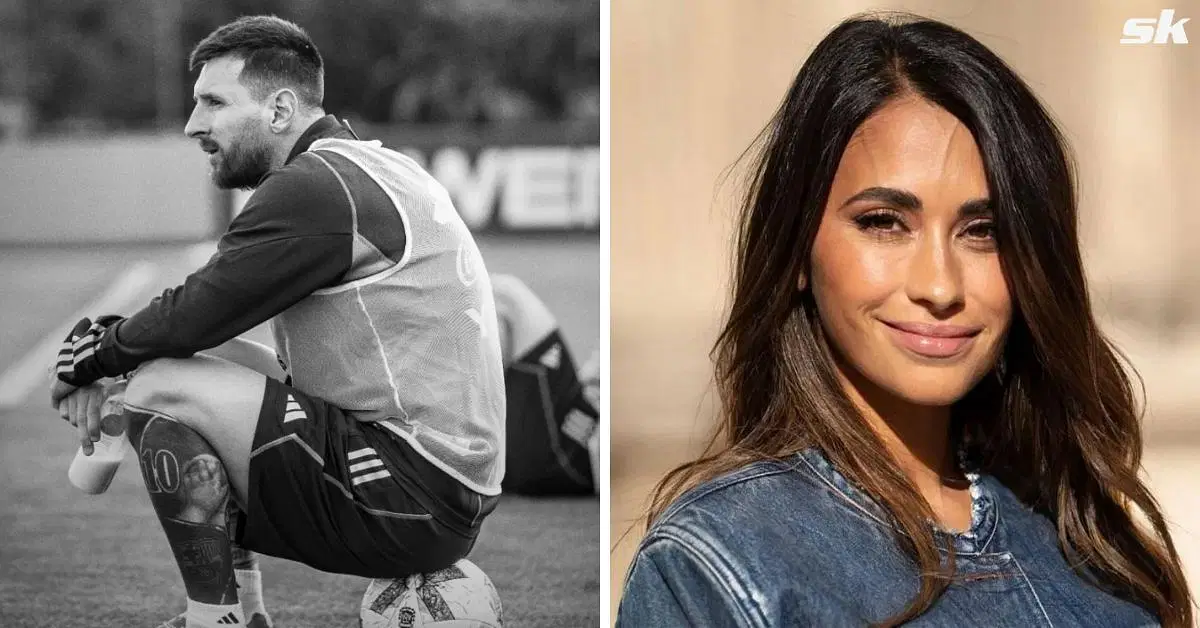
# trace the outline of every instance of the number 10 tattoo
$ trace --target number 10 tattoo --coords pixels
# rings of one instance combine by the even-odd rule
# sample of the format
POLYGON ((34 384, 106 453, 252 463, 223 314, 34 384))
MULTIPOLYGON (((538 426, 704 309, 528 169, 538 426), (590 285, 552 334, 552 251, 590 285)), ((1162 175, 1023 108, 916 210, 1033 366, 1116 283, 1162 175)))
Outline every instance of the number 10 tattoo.
POLYGON ((227 517, 227 505, 230 499, 230 486, 225 469, 211 445, 198 433, 182 423, 166 417, 129 410, 131 442, 136 444, 143 477, 154 508, 166 533, 180 569, 189 598, 203 603, 228 604, 237 601, 227 517))

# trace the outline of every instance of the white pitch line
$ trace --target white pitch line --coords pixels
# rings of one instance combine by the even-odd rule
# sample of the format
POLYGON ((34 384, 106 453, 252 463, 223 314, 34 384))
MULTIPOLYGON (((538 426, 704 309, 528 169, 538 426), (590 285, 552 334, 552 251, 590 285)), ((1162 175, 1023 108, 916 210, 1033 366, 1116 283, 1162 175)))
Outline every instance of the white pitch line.
POLYGON ((40 343, 0 375, 0 410, 8 410, 23 404, 28 397, 39 388, 45 388, 48 394, 51 379, 50 368, 55 362, 61 342, 80 318, 118 312, 127 307, 130 301, 138 297, 157 277, 158 271, 155 265, 146 261, 140 261, 125 271, 100 295, 43 338, 40 343))

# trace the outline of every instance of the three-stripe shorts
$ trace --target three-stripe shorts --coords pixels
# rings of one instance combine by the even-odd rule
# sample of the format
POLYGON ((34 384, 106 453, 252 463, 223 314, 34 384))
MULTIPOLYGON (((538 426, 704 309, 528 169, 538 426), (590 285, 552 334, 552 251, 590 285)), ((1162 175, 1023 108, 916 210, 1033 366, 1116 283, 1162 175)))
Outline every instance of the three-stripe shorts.
POLYGON ((499 497, 482 496, 466 488, 415 452, 407 443, 376 424, 357 421, 333 405, 269 378, 250 456, 248 504, 234 525, 235 539, 243 548, 303 563, 323 571, 375 578, 395 578, 444 569, 471 552, 484 518, 494 509, 499 497))

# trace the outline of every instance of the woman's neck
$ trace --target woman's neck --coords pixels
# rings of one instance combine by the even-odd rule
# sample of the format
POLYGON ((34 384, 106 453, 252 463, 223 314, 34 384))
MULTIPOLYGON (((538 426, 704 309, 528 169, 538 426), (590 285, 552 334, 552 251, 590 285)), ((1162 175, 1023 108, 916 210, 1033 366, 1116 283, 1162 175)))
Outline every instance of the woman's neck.
POLYGON ((944 526, 953 529, 964 529, 970 527, 970 500, 967 482, 959 466, 957 454, 950 436, 951 408, 913 404, 875 386, 860 376, 840 372, 845 390, 901 470, 911 481, 944 526))

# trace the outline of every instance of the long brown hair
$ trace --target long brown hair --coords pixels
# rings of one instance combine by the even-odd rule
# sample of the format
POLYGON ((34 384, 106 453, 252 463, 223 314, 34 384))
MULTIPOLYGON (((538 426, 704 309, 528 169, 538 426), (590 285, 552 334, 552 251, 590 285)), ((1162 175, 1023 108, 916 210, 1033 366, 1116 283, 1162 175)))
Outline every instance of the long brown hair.
POLYGON ((974 444, 980 470, 999 479, 1024 502, 1056 522, 1060 546, 1086 580, 1156 614, 1165 626, 1191 627, 1193 609, 1179 559, 1158 505, 1138 476, 1142 449, 1139 409, 1118 352, 1098 329, 1088 295, 1077 233, 1077 205, 1072 164, 1062 133, 1026 85, 1000 58, 970 36, 945 24, 905 15, 858 16, 842 23, 821 41, 800 70, 776 114, 761 135, 737 234, 730 313, 714 348, 715 382, 721 401, 719 428, 703 457, 674 469, 658 485, 648 514, 651 523, 688 488, 754 461, 783 458, 817 446, 841 472, 875 498, 892 516, 897 542, 917 565, 922 585, 908 607, 885 623, 901 623, 922 614, 941 595, 953 575, 953 554, 944 561, 930 524, 932 510, 898 466, 881 454, 885 447, 841 388, 810 292, 797 292, 795 280, 806 268, 836 167, 852 134, 868 116, 899 94, 913 93, 951 112, 972 132, 985 163, 1003 270, 1015 305, 1011 327, 995 376, 987 377, 953 407, 953 439, 974 444), (1150 525, 1138 525, 1136 512, 1150 525))

